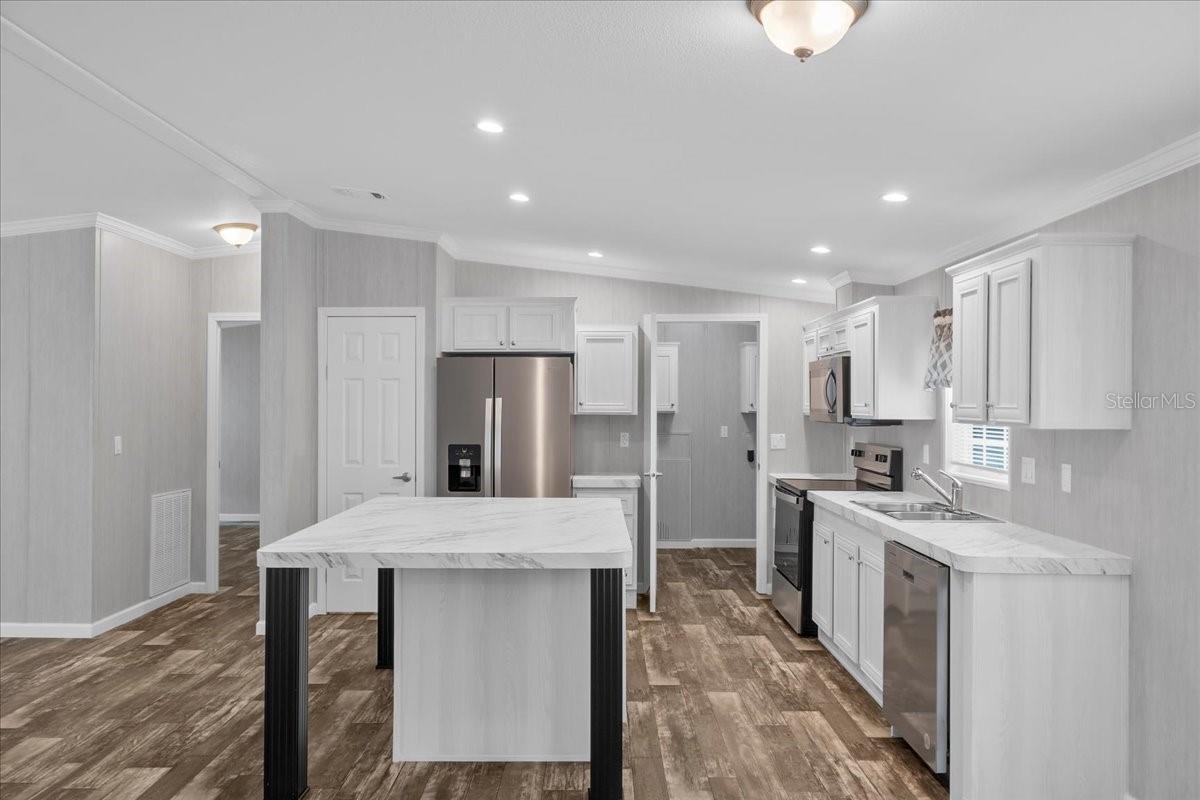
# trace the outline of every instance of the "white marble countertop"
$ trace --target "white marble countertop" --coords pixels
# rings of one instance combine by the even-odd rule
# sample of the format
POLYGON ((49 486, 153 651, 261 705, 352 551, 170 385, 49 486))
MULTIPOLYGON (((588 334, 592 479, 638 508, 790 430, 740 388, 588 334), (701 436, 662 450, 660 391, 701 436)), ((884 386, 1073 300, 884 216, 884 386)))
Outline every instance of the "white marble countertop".
POLYGON ((1132 558, 1020 525, 1007 522, 952 522, 900 521, 857 505, 853 501, 876 502, 930 502, 930 498, 910 492, 809 491, 808 496, 817 507, 838 515, 887 539, 893 540, 962 572, 993 573, 1128 575, 1132 572, 1132 558))
POLYGON ((601 489, 624 488, 639 488, 641 484, 641 476, 636 474, 589 474, 573 475, 571 479, 573 488, 597 488, 601 489))
POLYGON ((856 477, 854 472, 844 473, 823 473, 801 472, 774 472, 769 474, 769 479, 772 483, 778 480, 784 479, 797 480, 855 480, 856 477))
POLYGON ((375 567, 417 569, 578 569, 631 567, 631 544, 619 498, 410 498, 378 497, 258 549, 257 562, 260 567, 375 567))

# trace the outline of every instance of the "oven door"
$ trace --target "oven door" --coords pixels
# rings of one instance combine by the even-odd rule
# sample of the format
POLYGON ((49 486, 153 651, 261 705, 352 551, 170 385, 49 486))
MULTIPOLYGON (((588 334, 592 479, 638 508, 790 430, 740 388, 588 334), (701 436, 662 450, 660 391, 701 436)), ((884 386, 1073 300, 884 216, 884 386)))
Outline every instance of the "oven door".
POLYGON ((849 356, 834 356, 809 363, 809 377, 810 419, 822 422, 840 423, 846 420, 847 399, 849 394, 849 356))
POLYGON ((786 579, 797 590, 801 589, 801 564, 800 541, 803 504, 804 500, 796 495, 775 489, 775 518, 773 559, 776 571, 786 579))

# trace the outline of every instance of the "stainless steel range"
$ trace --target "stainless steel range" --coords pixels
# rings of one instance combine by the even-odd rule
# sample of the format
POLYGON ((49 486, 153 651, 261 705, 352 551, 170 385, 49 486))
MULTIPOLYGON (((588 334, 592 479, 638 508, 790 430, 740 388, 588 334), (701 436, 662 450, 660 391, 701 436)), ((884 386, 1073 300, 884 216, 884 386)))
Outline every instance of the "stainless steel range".
POLYGON ((856 471, 854 480, 800 479, 780 479, 776 481, 772 595, 773 604, 796 632, 803 636, 817 636, 817 627, 811 618, 812 542, 813 505, 806 495, 809 490, 896 491, 902 490, 903 472, 902 449, 889 445, 855 443, 850 451, 856 471))

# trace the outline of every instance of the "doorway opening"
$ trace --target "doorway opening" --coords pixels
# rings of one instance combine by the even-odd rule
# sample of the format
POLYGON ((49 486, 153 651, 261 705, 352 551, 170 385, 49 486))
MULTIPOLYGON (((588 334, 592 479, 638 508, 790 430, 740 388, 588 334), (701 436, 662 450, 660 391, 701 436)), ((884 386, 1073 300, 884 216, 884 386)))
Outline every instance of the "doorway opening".
MULTIPOLYGON (((260 519, 259 498, 260 345, 261 319, 258 313, 217 312, 208 315, 207 342, 205 547, 206 559, 205 582, 207 592, 218 592, 220 584, 220 551, 223 531, 230 536, 247 535, 246 527, 257 528, 260 519)), ((252 543, 257 543, 258 536, 255 530, 252 543)))

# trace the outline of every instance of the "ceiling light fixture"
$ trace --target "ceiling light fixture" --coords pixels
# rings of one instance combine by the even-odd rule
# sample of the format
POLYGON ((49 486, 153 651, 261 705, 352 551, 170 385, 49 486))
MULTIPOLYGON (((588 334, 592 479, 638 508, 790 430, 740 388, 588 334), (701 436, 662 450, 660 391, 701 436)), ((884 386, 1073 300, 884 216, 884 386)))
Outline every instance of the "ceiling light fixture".
POLYGON ((796 284, 806 284, 807 280, 803 278, 795 278, 791 281, 796 284))
POLYGON ((519 192, 514 192, 509 195, 509 200, 519 203, 527 203, 530 201, 530 197, 527 194, 519 192))
POLYGON ((588 257, 599 259, 604 257, 604 254, 602 252, 595 250, 587 252, 588 257))
POLYGON ((816 245, 810 248, 810 252, 823 255, 831 252, 830 248, 824 245, 816 245))
POLYGON ((908 195, 902 192, 894 191, 882 195, 881 199, 886 202, 891 203, 902 203, 908 201, 908 195))
POLYGON ((240 248, 251 240, 258 229, 257 224, 240 222, 217 224, 213 229, 224 241, 236 248, 240 248))
POLYGON ((504 126, 498 121, 491 119, 483 119, 477 122, 476 127, 479 131, 491 134, 498 134, 504 132, 504 126))
POLYGON ((867 0, 747 0, 747 8, 762 25, 770 41, 782 51, 796 56, 803 62, 812 56, 825 52, 837 44, 851 27, 865 12, 868 4, 867 0))

